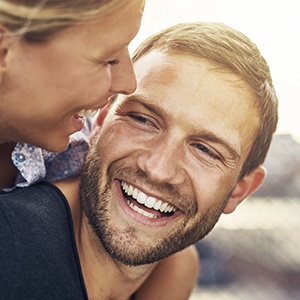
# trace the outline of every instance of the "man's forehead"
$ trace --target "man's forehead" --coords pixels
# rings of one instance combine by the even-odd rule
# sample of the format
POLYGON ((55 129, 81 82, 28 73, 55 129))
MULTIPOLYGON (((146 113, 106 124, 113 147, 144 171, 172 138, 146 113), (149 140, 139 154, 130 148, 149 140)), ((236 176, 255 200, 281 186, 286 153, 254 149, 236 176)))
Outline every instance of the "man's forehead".
POLYGON ((137 82, 140 86, 146 84, 145 78, 155 80, 159 81, 161 85, 165 84, 169 84, 173 82, 177 76, 176 75, 178 71, 178 67, 174 63, 174 59, 172 55, 163 53, 155 50, 144 55, 140 58, 134 63, 134 68, 137 79, 137 82))

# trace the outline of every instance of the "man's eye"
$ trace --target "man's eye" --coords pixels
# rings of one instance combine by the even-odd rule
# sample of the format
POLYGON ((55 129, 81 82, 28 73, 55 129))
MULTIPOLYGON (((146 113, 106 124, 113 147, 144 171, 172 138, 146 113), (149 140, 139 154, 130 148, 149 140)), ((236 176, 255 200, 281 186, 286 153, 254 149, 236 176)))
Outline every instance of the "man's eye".
POLYGON ((144 129, 151 130, 154 128, 158 129, 159 128, 159 124, 156 119, 150 116, 143 114, 129 113, 128 115, 133 121, 133 125, 134 123, 139 126, 143 126, 144 129))
POLYGON ((202 144, 195 144, 196 148, 200 150, 202 152, 208 155, 214 159, 220 160, 221 159, 220 156, 219 156, 214 152, 209 149, 209 148, 202 144))
POLYGON ((111 60, 107 62, 108 64, 113 65, 117 65, 119 62, 119 60, 115 59, 116 60, 111 60))
POLYGON ((141 115, 130 114, 129 116, 135 120, 141 123, 148 123, 150 122, 149 119, 141 115))

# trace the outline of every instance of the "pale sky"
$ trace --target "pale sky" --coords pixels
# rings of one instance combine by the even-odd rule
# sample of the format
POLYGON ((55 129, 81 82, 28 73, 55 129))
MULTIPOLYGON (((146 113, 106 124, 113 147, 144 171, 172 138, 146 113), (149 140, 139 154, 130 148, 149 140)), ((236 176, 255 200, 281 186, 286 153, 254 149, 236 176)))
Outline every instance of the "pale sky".
POLYGON ((269 65, 279 100, 279 123, 277 133, 291 133, 296 136, 300 141, 300 28, 300 0, 248 0, 146 0, 146 5, 141 28, 137 36, 131 44, 131 52, 142 41, 150 35, 162 29, 180 22, 207 21, 220 21, 245 33, 252 41, 256 43, 269 65))

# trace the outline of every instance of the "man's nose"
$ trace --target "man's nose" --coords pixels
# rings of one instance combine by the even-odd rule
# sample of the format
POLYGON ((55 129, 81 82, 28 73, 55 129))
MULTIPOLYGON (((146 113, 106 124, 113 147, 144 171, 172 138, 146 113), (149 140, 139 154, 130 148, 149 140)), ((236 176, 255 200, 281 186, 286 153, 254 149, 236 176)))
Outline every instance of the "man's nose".
POLYGON ((136 89, 137 84, 132 62, 128 52, 127 48, 121 56, 120 54, 119 63, 116 65, 112 66, 111 74, 112 74, 111 84, 110 91, 113 93, 129 94, 133 93, 136 89))
POLYGON ((184 162, 184 150, 182 146, 172 142, 168 141, 169 142, 156 144, 150 149, 149 148, 142 150, 137 160, 138 166, 146 173, 150 180, 156 183, 168 183, 174 185, 178 185, 182 184, 185 180, 185 170, 183 160, 184 162))

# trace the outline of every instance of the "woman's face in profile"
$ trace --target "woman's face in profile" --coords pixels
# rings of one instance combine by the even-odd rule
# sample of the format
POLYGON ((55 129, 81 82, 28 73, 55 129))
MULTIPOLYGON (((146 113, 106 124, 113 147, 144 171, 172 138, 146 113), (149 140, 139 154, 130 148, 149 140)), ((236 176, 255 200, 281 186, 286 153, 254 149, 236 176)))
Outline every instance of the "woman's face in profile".
POLYGON ((106 104, 109 96, 115 93, 132 93, 135 89, 136 83, 131 61, 128 51, 128 45, 137 33, 141 23, 141 0, 131 5, 124 4, 112 13, 84 23, 77 24, 57 33, 50 41, 38 43, 30 43, 23 40, 18 40, 10 44, 2 63, 0 89, 2 97, 0 105, 0 112, 2 116, 3 129, 1 133, 7 141, 22 141, 54 151, 63 150, 67 145, 71 134, 82 129, 84 123, 85 115, 95 112, 106 104))

